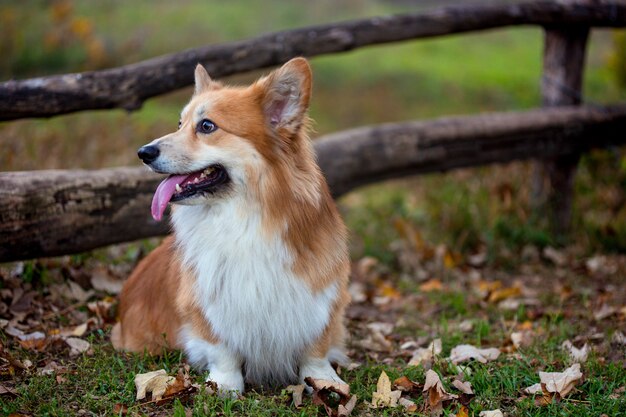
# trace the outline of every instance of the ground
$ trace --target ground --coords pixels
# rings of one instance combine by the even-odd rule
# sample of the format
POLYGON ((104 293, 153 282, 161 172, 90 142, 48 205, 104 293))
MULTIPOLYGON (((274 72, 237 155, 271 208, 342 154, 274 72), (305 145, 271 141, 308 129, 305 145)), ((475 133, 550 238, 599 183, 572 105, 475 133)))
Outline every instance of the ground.
MULTIPOLYGON (((451 384, 456 377, 470 382, 475 395, 442 402, 444 415, 478 415, 480 411, 500 409, 507 415, 539 415, 616 416, 626 412, 626 347, 623 333, 626 329, 626 294, 623 290, 623 278, 626 274, 626 255, 580 255, 575 246, 559 249, 526 245, 520 254, 520 262, 505 269, 489 261, 487 252, 461 254, 443 245, 431 246, 411 223, 398 218, 393 224, 400 237, 392 243, 394 262, 386 264, 373 257, 363 257, 354 261, 351 290, 354 301, 348 311, 350 365, 339 370, 358 400, 351 415, 402 415, 407 412, 402 406, 371 409, 372 396, 383 369, 393 382, 404 375, 416 384, 401 395, 415 403, 415 415, 430 415, 432 406, 422 392, 426 370, 436 370, 448 394, 461 394, 451 384), (563 371, 574 362, 562 346, 567 339, 576 347, 589 346, 589 356, 580 360, 583 378, 564 399, 525 395, 523 389, 539 381, 539 371, 563 371), (460 344, 499 349, 501 354, 495 361, 454 364, 449 360, 451 349, 460 344), (417 350, 428 346, 435 339, 441 339, 442 352, 434 356, 426 355, 418 366, 408 365, 417 350)), ((169 374, 186 373, 184 355, 174 351, 161 358, 114 352, 108 338, 115 314, 115 294, 135 262, 157 243, 153 241, 117 246, 86 255, 12 264, 2 267, 1 313, 0 408, 3 414, 30 415, 297 415, 326 415, 326 409, 305 396, 303 404, 296 407, 289 392, 282 388, 264 389, 253 387, 241 399, 219 399, 204 382, 204 375, 191 369, 189 378, 196 386, 178 392, 163 401, 135 400, 134 375, 163 368, 169 374)))

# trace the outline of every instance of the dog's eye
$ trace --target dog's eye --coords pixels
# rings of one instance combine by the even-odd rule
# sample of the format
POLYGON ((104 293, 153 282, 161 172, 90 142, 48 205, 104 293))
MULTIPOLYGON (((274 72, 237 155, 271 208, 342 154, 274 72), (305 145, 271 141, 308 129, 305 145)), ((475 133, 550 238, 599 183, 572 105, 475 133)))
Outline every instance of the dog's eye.
POLYGON ((182 120, 179 120, 178 124, 178 128, 179 130, 182 126, 182 120))
POLYGON ((217 126, 211 121, 207 119, 203 119, 198 123, 197 127, 197 131, 201 133, 207 134, 211 133, 217 129, 217 126))

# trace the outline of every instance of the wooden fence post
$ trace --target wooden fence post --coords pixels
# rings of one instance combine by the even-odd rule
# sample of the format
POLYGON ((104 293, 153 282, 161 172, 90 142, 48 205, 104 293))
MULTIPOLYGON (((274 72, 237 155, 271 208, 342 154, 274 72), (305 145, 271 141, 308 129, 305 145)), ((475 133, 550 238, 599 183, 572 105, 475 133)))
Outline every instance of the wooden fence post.
MULTIPOLYGON (((542 105, 546 107, 569 105, 579 105, 582 100, 582 82, 584 69, 586 46, 589 33, 589 27, 547 27, 544 31, 545 36, 543 62, 543 74, 541 87, 542 105)), ((572 201, 575 175, 580 153, 573 153, 564 156, 538 161, 535 165, 532 189, 532 202, 536 211, 543 212, 547 211, 550 224, 552 231, 558 240, 563 240, 568 232, 571 222, 572 201)), ((575 123, 571 129, 576 129, 575 123)))

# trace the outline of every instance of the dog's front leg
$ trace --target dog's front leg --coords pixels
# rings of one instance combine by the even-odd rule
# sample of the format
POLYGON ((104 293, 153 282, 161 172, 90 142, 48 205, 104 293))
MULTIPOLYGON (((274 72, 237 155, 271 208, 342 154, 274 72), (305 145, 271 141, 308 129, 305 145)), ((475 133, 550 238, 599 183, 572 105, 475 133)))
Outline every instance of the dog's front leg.
POLYGON ((202 338, 194 337, 189 337, 188 333, 184 345, 184 349, 190 362, 198 369, 210 371, 206 379, 216 383, 218 388, 218 394, 222 396, 228 396, 235 397, 244 392, 244 381, 242 371, 242 367, 243 361, 238 355, 231 351, 222 342, 214 343, 210 343, 202 338))

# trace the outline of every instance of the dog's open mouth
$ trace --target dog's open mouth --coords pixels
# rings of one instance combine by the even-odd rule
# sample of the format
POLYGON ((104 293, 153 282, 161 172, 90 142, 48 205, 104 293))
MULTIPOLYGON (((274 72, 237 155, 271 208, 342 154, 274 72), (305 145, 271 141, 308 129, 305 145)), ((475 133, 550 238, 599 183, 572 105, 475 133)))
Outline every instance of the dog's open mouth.
POLYGON ((229 178, 226 169, 220 165, 213 165, 203 170, 187 174, 175 174, 171 175, 160 183, 153 197, 151 210, 153 218, 158 221, 162 219, 164 213, 168 203, 181 201, 194 196, 200 193, 212 193, 216 191, 219 186, 228 182, 229 178))

